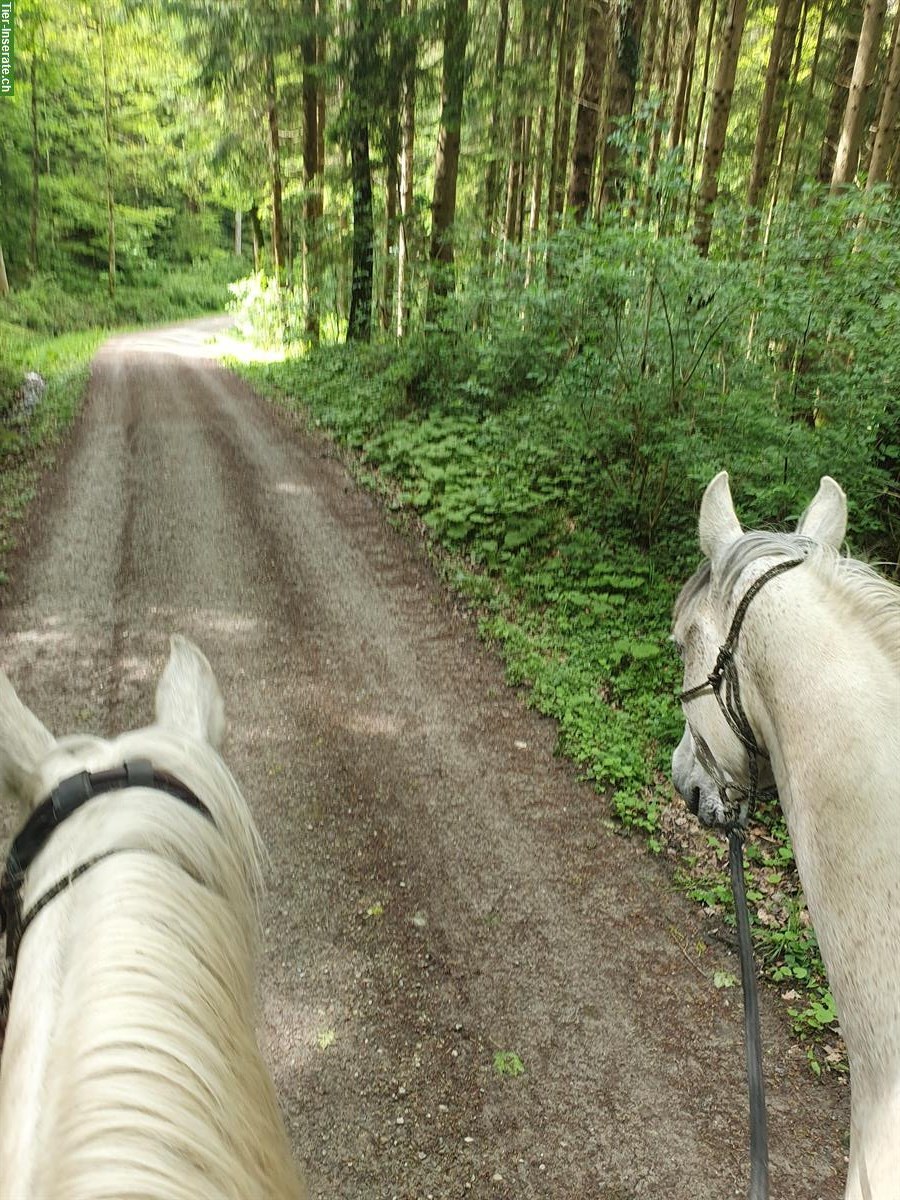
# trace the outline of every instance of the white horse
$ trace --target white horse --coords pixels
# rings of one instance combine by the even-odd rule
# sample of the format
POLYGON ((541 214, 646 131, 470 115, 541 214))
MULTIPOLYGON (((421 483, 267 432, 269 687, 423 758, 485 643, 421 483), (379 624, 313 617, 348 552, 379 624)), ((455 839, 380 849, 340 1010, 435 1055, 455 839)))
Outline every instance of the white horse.
POLYGON ((208 661, 189 641, 176 636, 156 693, 156 724, 108 742, 77 735, 56 741, 19 698, 0 671, 0 787, 31 815, 61 781, 130 764, 174 785, 122 786, 97 794, 56 827, 25 873, 20 899, 25 922, 17 958, 0 1073, 0 1194, 14 1200, 296 1200, 306 1195, 296 1172, 272 1083, 262 1060, 254 1030, 259 842, 245 801, 216 751, 224 731, 223 703, 208 661))
MULTIPOLYGON (((708 561, 685 586, 675 606, 674 639, 684 660, 684 689, 700 685, 712 669, 742 598, 770 567, 787 559, 803 559, 801 564, 765 581, 746 609, 734 656, 741 701, 756 742, 768 757, 765 768, 776 783, 812 919, 837 1006, 851 1071, 851 1138, 846 1200, 897 1200, 900 1195, 900 590, 859 562, 838 555, 846 530, 846 495, 826 476, 794 534, 743 532, 735 513, 725 471, 706 488, 699 517, 699 544, 708 561)), ((691 808, 709 824, 724 821, 720 784, 747 786, 748 754, 709 690, 684 705, 688 725, 673 758, 674 783, 691 808)))

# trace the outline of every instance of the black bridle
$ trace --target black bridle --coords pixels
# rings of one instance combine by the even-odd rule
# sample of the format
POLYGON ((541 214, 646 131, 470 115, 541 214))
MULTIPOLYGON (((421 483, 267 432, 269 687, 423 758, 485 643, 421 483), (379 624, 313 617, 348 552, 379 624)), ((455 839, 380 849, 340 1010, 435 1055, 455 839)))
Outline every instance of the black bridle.
POLYGON ((685 705, 710 690, 713 694, 727 723, 746 749, 748 757, 748 783, 746 787, 726 779, 704 739, 691 728, 691 734, 702 766, 716 783, 727 819, 724 826, 728 835, 730 872, 738 937, 744 1007, 745 1049, 750 1107, 750 1155, 751 1161, 750 1200, 765 1200, 768 1196, 768 1165, 767 1126, 758 1001, 752 954, 752 943, 744 880, 743 845, 746 827, 759 795, 759 757, 768 757, 757 741, 742 704, 735 655, 736 646, 748 608, 761 589, 772 579, 806 561, 800 558, 780 562, 762 574, 745 593, 736 610, 726 639, 720 648, 712 671, 702 683, 680 693, 677 699, 685 705), (731 789, 738 794, 738 805, 734 809, 728 794, 731 789))
POLYGON ((171 774, 157 769, 147 760, 134 759, 117 768, 94 773, 83 771, 60 782, 45 800, 34 809, 11 845, 0 881, 0 933, 6 933, 5 960, 0 981, 0 1048, 3 1038, 19 949, 24 934, 38 914, 54 899, 91 868, 120 849, 114 848, 89 858, 55 883, 23 915, 22 890, 26 873, 53 833, 65 820, 91 799, 108 792, 140 787, 164 792, 177 798, 212 821, 209 809, 194 793, 171 774))

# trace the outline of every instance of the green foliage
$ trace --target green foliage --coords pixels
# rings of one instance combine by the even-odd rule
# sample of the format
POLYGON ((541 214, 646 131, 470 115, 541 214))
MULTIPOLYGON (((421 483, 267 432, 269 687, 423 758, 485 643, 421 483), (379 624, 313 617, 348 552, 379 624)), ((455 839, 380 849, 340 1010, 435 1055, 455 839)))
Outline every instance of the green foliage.
POLYGON ((497 1051, 494 1056, 493 1064, 494 1070, 497 1074, 503 1077, 515 1078, 525 1073, 525 1067, 518 1055, 511 1051, 497 1051))

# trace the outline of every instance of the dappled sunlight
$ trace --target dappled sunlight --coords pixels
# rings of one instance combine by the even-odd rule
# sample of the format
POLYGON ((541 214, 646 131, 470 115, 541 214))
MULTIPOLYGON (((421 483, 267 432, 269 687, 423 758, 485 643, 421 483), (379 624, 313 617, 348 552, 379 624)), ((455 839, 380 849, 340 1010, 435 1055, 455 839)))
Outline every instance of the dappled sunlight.
POLYGON ((265 362, 280 361, 285 357, 282 349, 263 349, 243 340, 235 335, 231 316, 222 315, 183 323, 158 329, 117 335, 107 341, 99 353, 167 355, 189 360, 204 360, 230 358, 243 362, 265 362))
POLYGON ((278 493, 293 496, 309 496, 314 494, 314 489, 306 484, 302 484, 289 481, 284 481, 277 483, 274 490, 278 493))

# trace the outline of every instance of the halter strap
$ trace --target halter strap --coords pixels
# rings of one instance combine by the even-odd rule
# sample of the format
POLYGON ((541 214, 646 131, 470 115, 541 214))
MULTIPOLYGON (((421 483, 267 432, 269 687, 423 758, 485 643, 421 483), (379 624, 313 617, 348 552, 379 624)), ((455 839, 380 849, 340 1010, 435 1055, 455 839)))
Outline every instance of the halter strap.
POLYGON ((65 820, 90 800, 105 793, 139 787, 165 792, 193 808, 212 822, 210 810, 189 788, 168 772, 155 769, 148 759, 134 759, 117 768, 94 773, 83 771, 61 781, 44 801, 35 808, 12 843, 0 881, 0 933, 6 932, 6 954, 0 977, 0 1047, 2 1043, 3 1027, 12 987, 17 957, 22 938, 34 918, 57 896, 100 861, 117 852, 114 848, 89 858, 51 886, 23 916, 21 890, 26 873, 53 833, 65 820))
POLYGON ((735 791, 743 802, 743 812, 739 809, 734 819, 728 823, 728 828, 745 825, 758 794, 759 758, 767 756, 765 751, 759 746, 741 701, 738 676, 734 656, 741 629, 750 605, 757 595, 770 580, 802 564, 806 559, 800 558, 779 562, 762 574, 746 591, 735 612, 725 642, 721 645, 713 669, 703 682, 680 693, 676 698, 684 705, 708 691, 712 692, 728 725, 747 750, 749 783, 747 788, 726 780, 705 743, 691 730, 695 740, 703 743, 704 767, 716 783, 726 812, 729 805, 728 789, 735 791))

